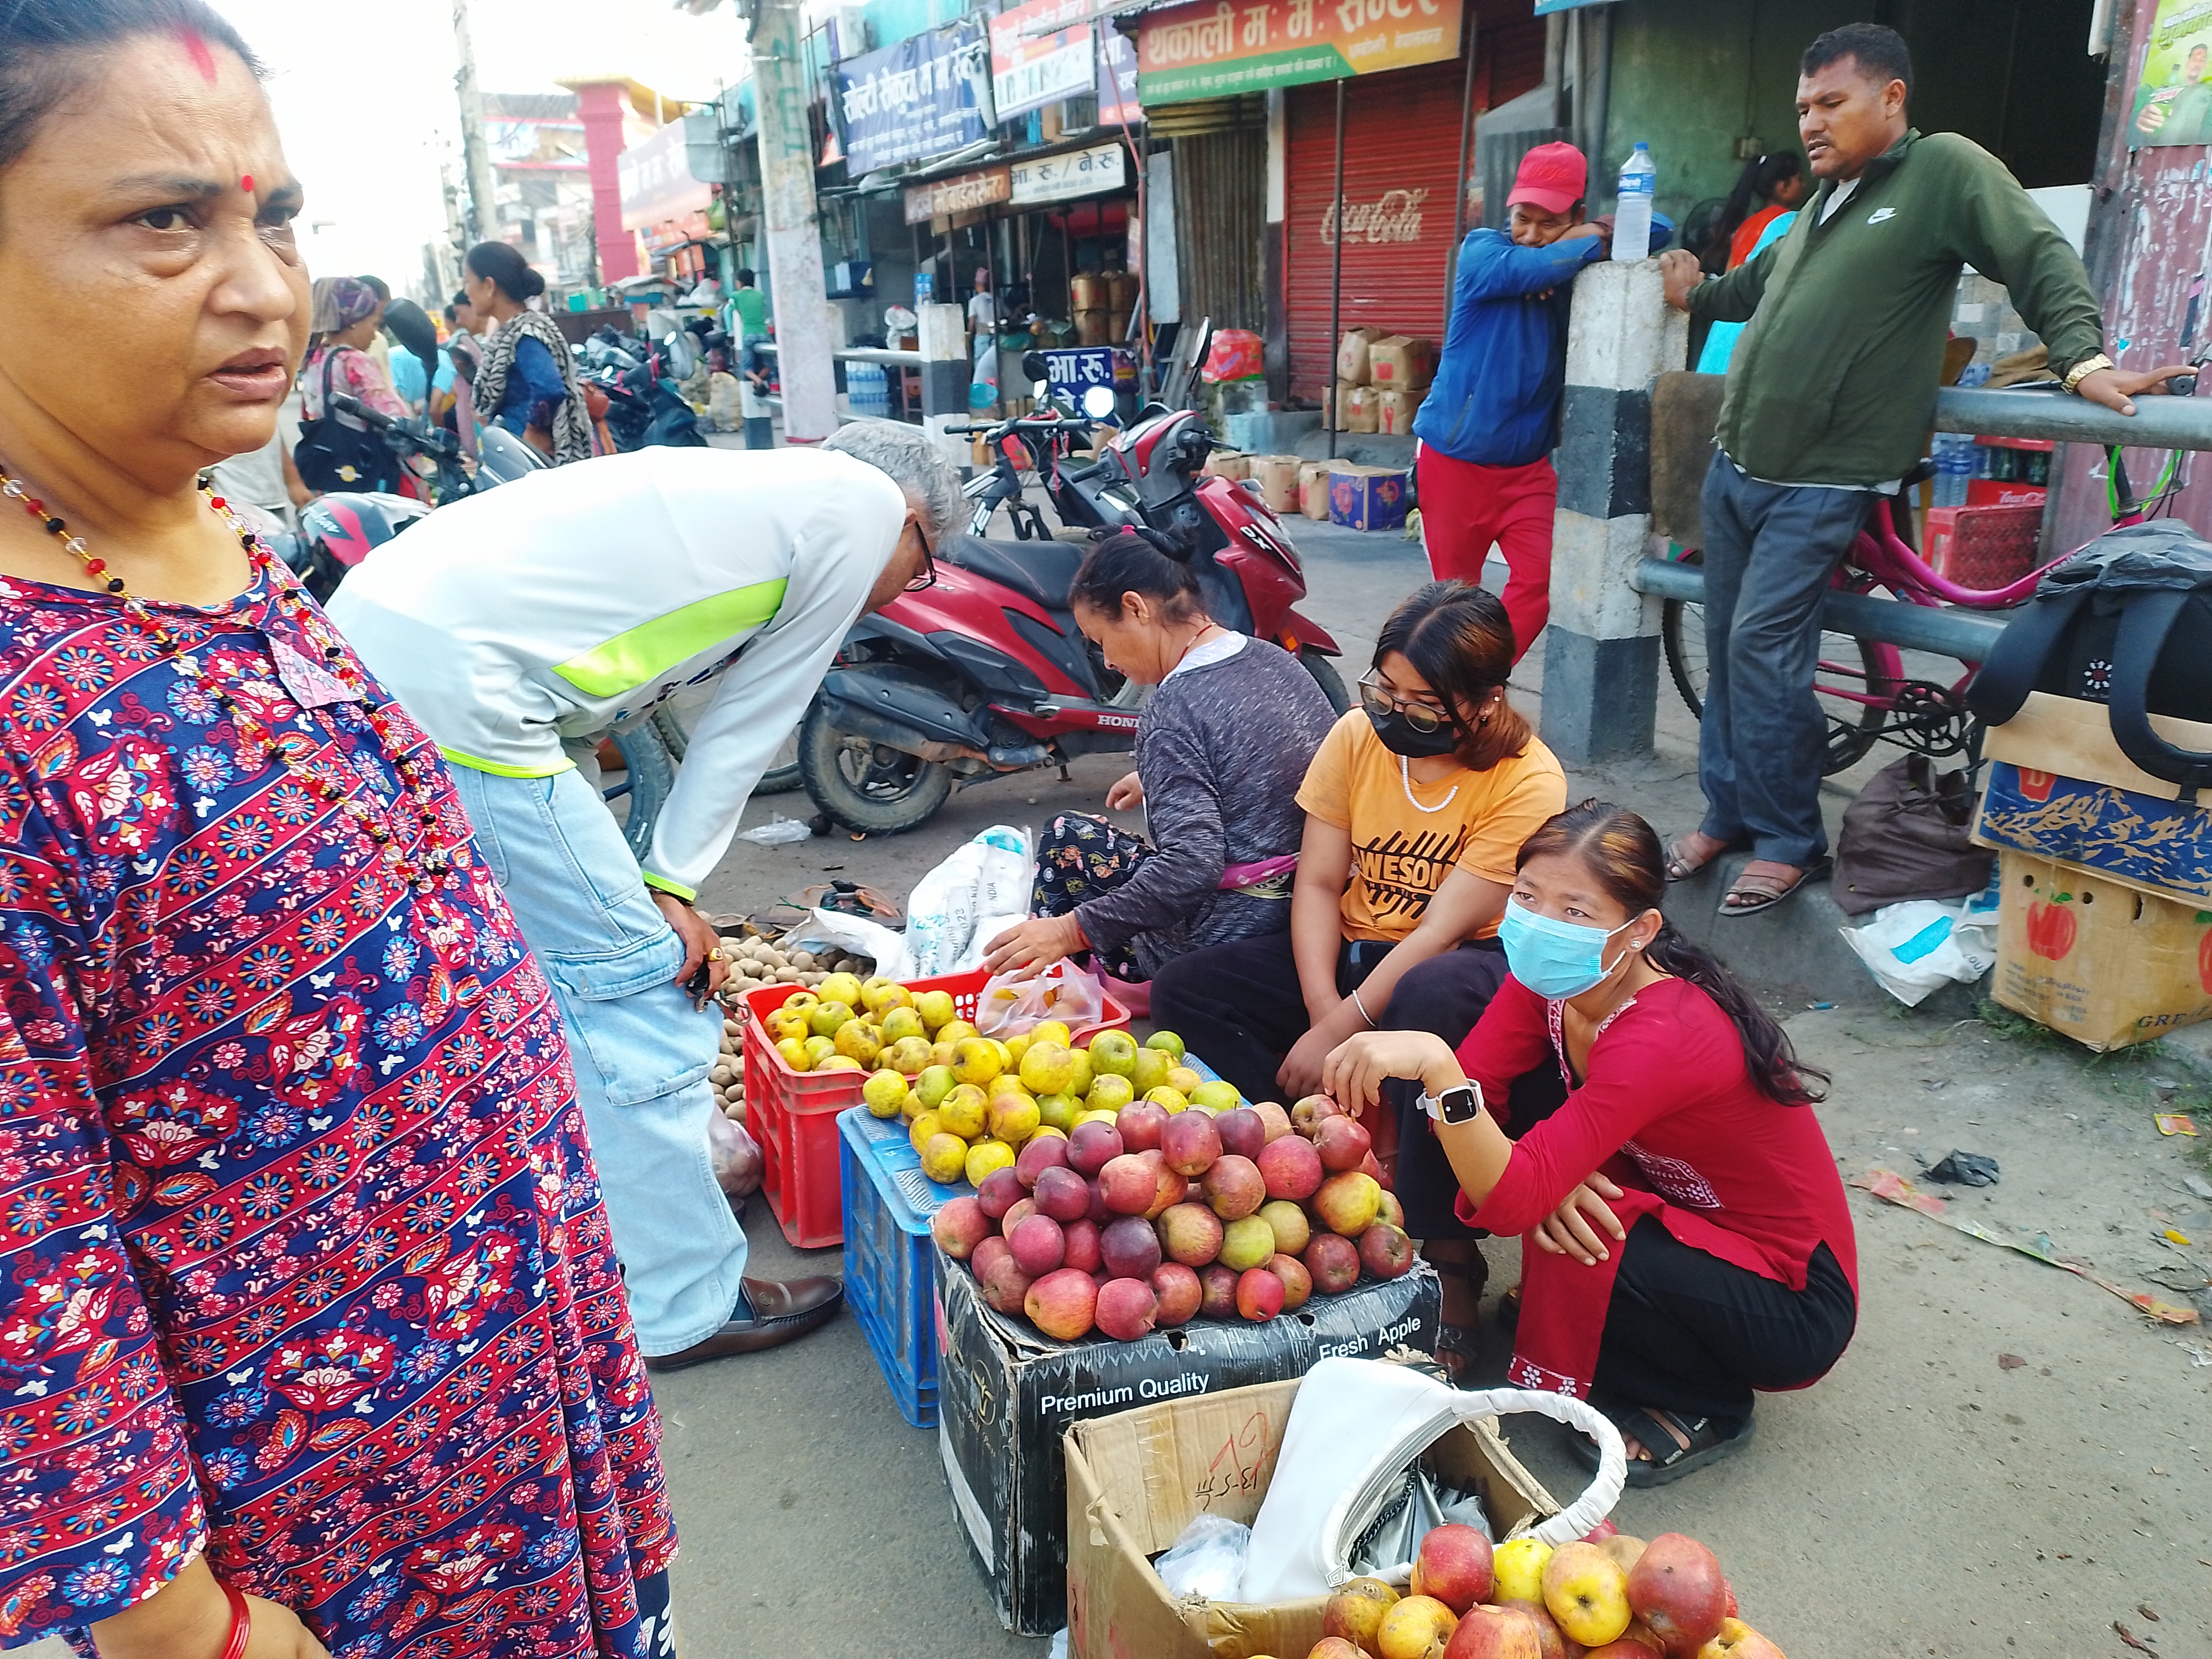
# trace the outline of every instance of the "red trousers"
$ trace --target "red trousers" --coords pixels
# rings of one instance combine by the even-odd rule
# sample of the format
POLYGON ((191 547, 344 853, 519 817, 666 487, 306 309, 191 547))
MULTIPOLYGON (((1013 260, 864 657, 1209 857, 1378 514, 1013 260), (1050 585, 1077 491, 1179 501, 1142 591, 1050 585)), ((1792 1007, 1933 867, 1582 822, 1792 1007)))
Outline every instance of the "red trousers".
POLYGON ((1558 477, 1547 457, 1519 466, 1489 466, 1456 459, 1424 445, 1417 460, 1417 483, 1424 544, 1434 577, 1481 584, 1486 558, 1493 543, 1501 548, 1510 574, 1501 598, 1514 629, 1516 663, 1533 647, 1547 626, 1558 477))

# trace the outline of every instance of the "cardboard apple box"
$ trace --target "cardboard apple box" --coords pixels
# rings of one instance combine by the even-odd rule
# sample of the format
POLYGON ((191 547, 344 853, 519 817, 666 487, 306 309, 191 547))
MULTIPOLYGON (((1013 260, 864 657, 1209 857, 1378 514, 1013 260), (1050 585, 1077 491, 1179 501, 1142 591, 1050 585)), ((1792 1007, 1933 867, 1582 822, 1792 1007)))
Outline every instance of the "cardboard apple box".
POLYGON ((1234 482, 1244 480, 1250 476, 1250 457, 1242 453, 1216 448, 1210 455, 1203 469, 1203 476, 1219 477, 1234 482))
POLYGON ((1298 510, 1298 487, 1300 464, 1297 456, 1269 454, 1251 457, 1249 474, 1270 509, 1280 515, 1298 510))
POLYGON ((1331 517, 1330 493, 1330 466, 1326 461, 1300 462, 1297 473, 1298 510, 1310 520, 1327 520, 1331 517))
POLYGON ((1417 412, 1426 394, 1426 389, 1418 391, 1387 390, 1381 392, 1378 398, 1378 432, 1384 434, 1411 435, 1417 412))
POLYGON ((1371 343, 1369 353, 1370 379, 1375 386, 1389 391, 1416 392, 1425 389, 1433 375, 1436 350, 1431 341, 1416 337, 1392 336, 1371 343))
POLYGON ((2212 909, 2163 898, 2074 865, 2007 849, 2000 854, 1999 954, 1994 974, 1994 996, 1998 1002, 2098 1052, 2154 1040, 2179 1027, 2212 1018, 2212 909))
POLYGON ((1340 337, 1336 359, 1336 379, 1351 386, 1368 383, 1370 374, 1370 352, 1374 342, 1388 337, 1387 331, 1378 328, 1362 326, 1346 331, 1340 337))
MULTIPOLYGON (((1301 1658, 1321 1639, 1324 1597, 1263 1606, 1171 1598, 1147 1559, 1168 1549, 1194 1516, 1211 1512, 1249 1525, 1259 1513, 1301 1379, 1295 1378, 1156 1405, 1073 1425, 1064 1437, 1067 1505, 1067 1595, 1071 1659, 1216 1659, 1301 1658)), ((1456 1427, 1435 1444, 1425 1461, 1461 1487, 1478 1489, 1496 1537, 1555 1514, 1560 1506, 1509 1451, 1492 1421, 1456 1427)))

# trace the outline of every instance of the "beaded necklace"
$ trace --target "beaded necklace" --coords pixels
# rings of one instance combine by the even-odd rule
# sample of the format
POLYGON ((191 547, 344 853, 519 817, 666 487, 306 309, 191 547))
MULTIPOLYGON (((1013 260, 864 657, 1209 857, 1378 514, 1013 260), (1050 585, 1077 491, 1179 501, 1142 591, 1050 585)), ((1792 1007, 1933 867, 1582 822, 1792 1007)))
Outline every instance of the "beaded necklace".
MULTIPOLYGON (((429 784, 435 772, 408 753, 365 680, 338 644, 315 628, 301 590, 272 576, 275 560, 254 533, 230 508, 226 500, 202 485, 202 494, 240 541, 258 578, 268 578, 276 609, 295 625, 302 640, 320 646, 321 665, 362 707, 386 756, 410 792, 422 831, 422 855, 408 856, 396 839, 397 815, 383 812, 309 766, 302 757, 309 746, 300 737, 260 726, 225 688, 208 684, 213 701, 235 726, 242 739, 348 817, 376 847, 381 860, 405 884, 422 892, 430 892, 453 867, 429 784)), ((205 671, 143 599, 127 592, 123 580, 109 574, 105 561, 92 555, 85 541, 20 483, 0 468, 0 498, 18 501, 107 593, 120 598, 123 609, 171 659, 180 675, 201 682, 205 671)), ((337 729, 329 715, 319 717, 335 738, 337 729)))

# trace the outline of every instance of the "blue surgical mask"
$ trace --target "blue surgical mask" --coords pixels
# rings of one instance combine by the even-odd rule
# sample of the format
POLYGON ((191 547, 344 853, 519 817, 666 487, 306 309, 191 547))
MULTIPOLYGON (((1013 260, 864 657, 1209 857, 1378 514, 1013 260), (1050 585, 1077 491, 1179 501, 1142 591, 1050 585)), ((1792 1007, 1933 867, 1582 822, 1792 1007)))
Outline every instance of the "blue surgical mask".
POLYGON ((1604 962, 1604 947, 1612 936, 1633 925, 1633 921, 1611 930, 1546 918, 1509 899, 1501 915, 1498 933, 1512 975, 1534 994, 1554 1000, 1575 997, 1599 985, 1610 973, 1604 962))

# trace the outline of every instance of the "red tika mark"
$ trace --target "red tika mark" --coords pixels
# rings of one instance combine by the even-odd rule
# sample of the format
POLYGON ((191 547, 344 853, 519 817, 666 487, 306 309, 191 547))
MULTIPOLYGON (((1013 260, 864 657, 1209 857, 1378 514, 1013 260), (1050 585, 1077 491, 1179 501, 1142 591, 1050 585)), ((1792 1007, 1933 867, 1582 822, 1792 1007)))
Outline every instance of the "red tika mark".
POLYGON ((217 81, 218 72, 214 56, 206 40, 198 31, 184 27, 179 32, 185 52, 204 81, 212 85, 217 81))

